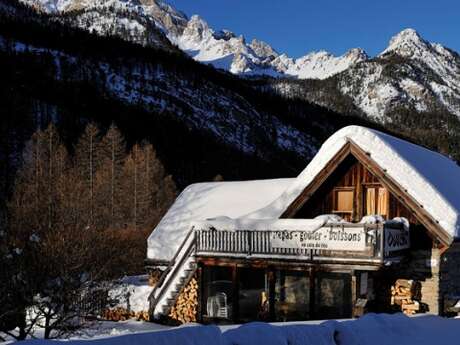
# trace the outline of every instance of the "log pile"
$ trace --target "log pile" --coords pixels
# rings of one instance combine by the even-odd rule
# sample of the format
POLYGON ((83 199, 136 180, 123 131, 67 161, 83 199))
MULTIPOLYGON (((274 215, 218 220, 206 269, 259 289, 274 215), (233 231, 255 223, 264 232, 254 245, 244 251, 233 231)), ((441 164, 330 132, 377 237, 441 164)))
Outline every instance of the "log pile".
POLYGON ((110 321, 125 321, 130 319, 134 319, 140 321, 149 321, 149 313, 146 311, 142 311, 138 312, 130 311, 124 308, 118 307, 119 308, 109 309, 105 310, 102 315, 103 319, 110 321))
POLYGON ((194 276, 181 292, 175 304, 171 309, 169 316, 172 320, 175 320, 183 324, 191 322, 197 322, 198 292, 198 284, 196 279, 194 276))
POLYGON ((399 306, 402 312, 407 315, 412 315, 420 311, 421 289, 420 283, 412 280, 402 279, 398 279, 395 283, 391 288, 391 305, 395 305, 399 306))

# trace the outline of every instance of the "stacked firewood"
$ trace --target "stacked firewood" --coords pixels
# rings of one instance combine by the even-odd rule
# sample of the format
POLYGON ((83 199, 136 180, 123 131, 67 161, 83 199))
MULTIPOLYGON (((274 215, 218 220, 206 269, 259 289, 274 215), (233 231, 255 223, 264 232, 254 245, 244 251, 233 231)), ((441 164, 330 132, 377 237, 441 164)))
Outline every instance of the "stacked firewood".
POLYGON ((198 284, 196 278, 192 278, 190 281, 181 292, 175 304, 171 309, 169 316, 172 320, 178 321, 182 324, 192 322, 197 322, 198 292, 198 284))
POLYGON ((130 311, 124 308, 118 307, 119 308, 109 309, 105 310, 102 315, 103 319, 110 321, 123 321, 131 319, 134 319, 140 321, 149 321, 149 315, 147 311, 142 311, 138 312, 130 311))
POLYGON ((402 312, 407 315, 412 315, 420 311, 420 307, 421 293, 420 283, 412 280, 403 279, 399 279, 395 281, 395 285, 391 287, 391 304, 396 305, 400 307, 402 312))

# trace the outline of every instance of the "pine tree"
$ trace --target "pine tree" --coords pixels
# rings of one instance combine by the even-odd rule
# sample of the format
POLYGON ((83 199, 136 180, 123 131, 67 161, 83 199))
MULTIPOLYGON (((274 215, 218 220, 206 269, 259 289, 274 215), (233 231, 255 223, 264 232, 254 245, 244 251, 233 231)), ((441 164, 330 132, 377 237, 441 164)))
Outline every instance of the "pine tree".
POLYGON ((54 125, 50 124, 45 131, 38 131, 33 135, 24 152, 24 162, 18 174, 12 199, 9 207, 12 219, 12 226, 16 227, 18 231, 22 231, 26 233, 35 232, 43 233, 50 230, 66 217, 67 210, 61 212, 61 202, 68 196, 62 194, 62 189, 67 183, 66 178, 68 173, 69 163, 67 149, 62 145, 59 134, 54 125))
POLYGON ((109 203, 111 222, 111 226, 115 227, 119 226, 122 220, 122 214, 121 205, 123 196, 122 193, 122 185, 123 161, 126 154, 126 148, 124 139, 117 127, 113 123, 102 140, 101 150, 102 156, 102 163, 101 168, 104 172, 103 174, 108 176, 109 194, 107 197, 109 203))
POLYGON ((81 198, 87 201, 84 206, 82 217, 88 217, 88 223, 93 224, 94 212, 95 184, 96 172, 101 163, 100 160, 100 141, 99 130, 94 123, 88 123, 75 148, 76 162, 76 168, 78 171, 84 185, 84 189, 81 198))

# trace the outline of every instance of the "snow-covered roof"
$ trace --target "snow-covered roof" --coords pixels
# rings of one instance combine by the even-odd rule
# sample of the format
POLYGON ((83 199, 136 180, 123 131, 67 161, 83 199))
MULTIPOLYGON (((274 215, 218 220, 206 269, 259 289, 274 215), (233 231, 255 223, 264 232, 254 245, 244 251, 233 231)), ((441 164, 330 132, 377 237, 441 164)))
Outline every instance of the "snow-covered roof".
POLYGON ((217 182, 193 184, 187 187, 178 197, 172 206, 152 233, 148 239, 148 247, 147 258, 158 260, 171 260, 190 229, 193 222, 219 217, 239 218, 248 213, 264 207, 277 198, 295 180, 295 178, 282 179, 261 180, 238 182, 217 182))
POLYGON ((329 161, 350 141, 369 154, 370 158, 408 193, 428 213, 451 238, 460 237, 460 168, 455 162, 438 153, 378 131, 358 126, 348 126, 338 131, 327 140, 313 159, 297 178, 240 182, 221 182, 194 184, 185 189, 148 239, 148 258, 159 260, 170 260, 191 227, 192 223, 223 216, 241 221, 278 219, 283 213, 324 168, 329 161))
POLYGON ((392 178, 436 220, 444 231, 452 237, 459 237, 460 195, 460 169, 458 165, 447 157, 433 151, 381 132, 358 126, 348 126, 336 132, 325 142, 314 158, 282 195, 266 207, 246 215, 246 217, 257 219, 269 219, 278 218, 287 208, 313 180, 325 166, 350 140, 370 155, 371 159, 381 168, 386 170, 386 174, 392 178))

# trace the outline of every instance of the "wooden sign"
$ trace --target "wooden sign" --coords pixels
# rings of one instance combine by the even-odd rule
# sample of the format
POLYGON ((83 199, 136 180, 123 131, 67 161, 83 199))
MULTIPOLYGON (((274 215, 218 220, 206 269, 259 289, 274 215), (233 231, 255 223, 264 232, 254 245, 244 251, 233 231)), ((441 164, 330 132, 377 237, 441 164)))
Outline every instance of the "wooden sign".
POLYGON ((273 231, 270 237, 271 247, 276 248, 312 249, 321 250, 348 251, 366 251, 366 235, 363 228, 343 227, 323 227, 315 230, 289 230, 273 231))
POLYGON ((388 253, 402 250, 410 248, 410 240, 409 231, 404 229, 385 228, 385 252, 388 253))

